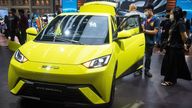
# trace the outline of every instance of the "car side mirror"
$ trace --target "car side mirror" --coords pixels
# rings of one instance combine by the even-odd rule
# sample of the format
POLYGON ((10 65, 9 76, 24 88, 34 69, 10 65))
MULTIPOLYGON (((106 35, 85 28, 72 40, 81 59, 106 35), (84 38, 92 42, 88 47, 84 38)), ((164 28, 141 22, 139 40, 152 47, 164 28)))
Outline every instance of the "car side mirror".
POLYGON ((127 30, 123 30, 117 33, 119 34, 117 35, 118 39, 123 39, 131 37, 131 35, 127 30))
POLYGON ((35 38, 37 34, 37 30, 33 27, 31 27, 26 30, 27 35, 27 39, 26 42, 27 42, 34 39, 35 38))
POLYGON ((116 41, 119 45, 122 50, 125 50, 126 48, 125 43, 120 39, 124 39, 129 38, 132 36, 127 30, 123 30, 119 32, 117 32, 114 34, 116 38, 113 39, 113 41, 116 41))

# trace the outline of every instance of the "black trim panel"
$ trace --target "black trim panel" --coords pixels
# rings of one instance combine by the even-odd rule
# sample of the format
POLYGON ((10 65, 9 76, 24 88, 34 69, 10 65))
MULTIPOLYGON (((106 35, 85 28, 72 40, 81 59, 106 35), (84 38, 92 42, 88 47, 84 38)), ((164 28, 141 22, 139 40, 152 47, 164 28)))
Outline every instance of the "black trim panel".
POLYGON ((121 75, 116 79, 119 79, 127 75, 129 75, 135 72, 137 69, 138 68, 142 65, 143 65, 143 61, 144 57, 141 58, 141 59, 134 64, 129 68, 121 75))
POLYGON ((33 36, 37 36, 37 34, 27 33, 29 35, 33 36))
POLYGON ((88 87, 101 98, 101 97, 93 86, 89 85, 70 85, 56 84, 40 82, 27 80, 23 80, 25 83, 18 93, 17 95, 31 97, 35 97, 40 98, 40 100, 50 101, 65 102, 83 103, 84 104, 94 104, 78 89, 84 87, 88 87))

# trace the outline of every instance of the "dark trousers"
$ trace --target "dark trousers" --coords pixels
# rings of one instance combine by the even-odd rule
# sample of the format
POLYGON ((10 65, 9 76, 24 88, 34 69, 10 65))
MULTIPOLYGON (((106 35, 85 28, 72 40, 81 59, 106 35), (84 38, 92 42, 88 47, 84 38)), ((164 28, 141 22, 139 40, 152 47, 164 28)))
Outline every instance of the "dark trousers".
POLYGON ((168 40, 169 33, 165 32, 163 34, 162 32, 161 39, 160 51, 162 52, 164 48, 165 49, 166 48, 168 40))
POLYGON ((191 80, 191 74, 188 67, 186 62, 185 57, 184 49, 180 48, 168 48, 166 51, 166 53, 163 59, 161 70, 161 75, 162 75, 166 76, 164 77, 164 81, 169 81, 173 83, 177 83, 177 78, 181 78, 187 80, 191 80))
POLYGON ((22 46, 25 42, 26 40, 26 31, 25 30, 21 30, 21 33, 19 37, 19 41, 22 46))
POLYGON ((146 44, 145 51, 145 63, 144 61, 145 70, 143 71, 148 72, 150 69, 151 62, 151 58, 153 51, 154 45, 148 44, 146 44))
POLYGON ((5 31, 5 36, 8 40, 9 34, 9 32, 7 28, 5 31))
POLYGON ((16 33, 12 31, 9 33, 9 34, 11 38, 11 42, 12 40, 13 42, 16 35, 16 33))

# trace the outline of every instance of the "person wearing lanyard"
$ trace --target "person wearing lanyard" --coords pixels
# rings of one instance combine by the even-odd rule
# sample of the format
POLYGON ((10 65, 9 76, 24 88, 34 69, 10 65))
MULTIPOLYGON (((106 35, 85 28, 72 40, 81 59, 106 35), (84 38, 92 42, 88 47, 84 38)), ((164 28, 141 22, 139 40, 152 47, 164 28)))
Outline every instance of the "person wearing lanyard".
POLYGON ((160 26, 160 22, 158 18, 154 16, 153 12, 153 8, 154 8, 152 4, 148 4, 150 5, 144 6, 144 13, 146 16, 146 20, 144 20, 143 24, 142 28, 143 26, 143 31, 145 35, 146 46, 145 49, 145 57, 144 68, 145 66, 144 70, 145 76, 150 77, 152 77, 152 74, 149 72, 151 63, 151 58, 153 51, 154 44, 155 40, 155 37, 158 32, 160 26))

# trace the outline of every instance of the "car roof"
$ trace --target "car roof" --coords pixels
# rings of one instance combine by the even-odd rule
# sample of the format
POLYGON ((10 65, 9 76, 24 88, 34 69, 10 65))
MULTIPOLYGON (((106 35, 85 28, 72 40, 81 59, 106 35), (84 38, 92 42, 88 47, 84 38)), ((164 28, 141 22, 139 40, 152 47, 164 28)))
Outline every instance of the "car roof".
POLYGON ((107 1, 92 1, 94 2, 89 2, 84 4, 80 7, 79 12, 83 12, 98 13, 104 13, 109 14, 113 16, 117 15, 116 11, 117 3, 115 3, 107 1))
POLYGON ((117 7, 117 3, 106 1, 91 1, 93 2, 88 2, 83 5, 90 5, 95 4, 93 5, 98 4, 99 4, 111 6, 115 8, 117 7))
POLYGON ((99 13, 85 12, 78 12, 80 13, 76 12, 77 13, 72 12, 74 13, 62 13, 57 16, 71 15, 90 15, 103 16, 110 16, 110 14, 104 13, 99 13))

